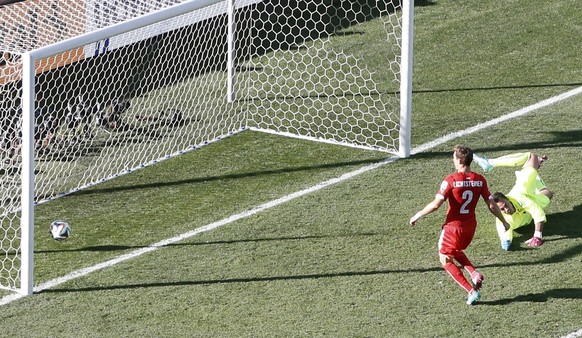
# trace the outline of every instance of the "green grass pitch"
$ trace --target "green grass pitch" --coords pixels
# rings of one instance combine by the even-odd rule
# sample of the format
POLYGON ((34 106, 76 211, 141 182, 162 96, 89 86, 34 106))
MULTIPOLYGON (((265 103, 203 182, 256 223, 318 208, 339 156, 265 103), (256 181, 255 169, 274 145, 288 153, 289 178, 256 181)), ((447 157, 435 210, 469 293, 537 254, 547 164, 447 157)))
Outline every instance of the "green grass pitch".
MULTIPOLYGON (((407 159, 398 160, 289 201, 71 280, 0 306, 0 336, 11 337, 517 337, 560 337, 582 329, 582 287, 580 276, 582 253, 582 199, 580 192, 582 153, 582 96, 578 95, 516 118, 434 146, 407 159), (444 208, 409 228, 407 220, 434 197, 442 178, 452 170, 451 149, 457 143, 464 143, 491 157, 518 151, 534 151, 550 156, 540 174, 556 195, 549 207, 544 246, 532 250, 523 244, 534 229, 528 226, 515 238, 515 250, 506 253, 500 249, 492 217, 480 201, 476 237, 466 253, 486 277, 481 300, 475 307, 465 305, 465 294, 439 266, 436 243, 444 215, 444 208)), ((248 131, 192 152, 36 208, 35 277, 37 285, 145 248, 151 244, 186 233, 386 159, 387 154, 309 142, 248 131), (68 219, 74 229, 70 240, 53 242, 46 230, 52 219, 68 219)), ((582 4, 579 0, 541 1, 443 0, 416 2, 413 113, 413 148, 502 116, 581 86, 582 68, 579 59, 582 4)), ((487 175, 492 190, 508 191, 514 180, 513 170, 501 168, 487 175)), ((361 29, 372 29, 373 21, 361 29)), ((1 290, 0 297, 11 295, 1 290)))

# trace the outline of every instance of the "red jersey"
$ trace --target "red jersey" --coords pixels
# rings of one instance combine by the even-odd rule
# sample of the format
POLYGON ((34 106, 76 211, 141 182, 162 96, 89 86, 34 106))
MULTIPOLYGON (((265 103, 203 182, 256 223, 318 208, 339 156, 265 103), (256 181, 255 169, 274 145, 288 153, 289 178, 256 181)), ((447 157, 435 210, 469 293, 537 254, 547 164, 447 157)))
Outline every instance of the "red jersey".
POLYGON ((482 175, 472 172, 466 174, 457 172, 449 175, 444 179, 437 194, 438 197, 448 200, 448 205, 445 225, 468 227, 476 228, 476 216, 475 209, 480 195, 487 202, 491 196, 486 180, 482 175))

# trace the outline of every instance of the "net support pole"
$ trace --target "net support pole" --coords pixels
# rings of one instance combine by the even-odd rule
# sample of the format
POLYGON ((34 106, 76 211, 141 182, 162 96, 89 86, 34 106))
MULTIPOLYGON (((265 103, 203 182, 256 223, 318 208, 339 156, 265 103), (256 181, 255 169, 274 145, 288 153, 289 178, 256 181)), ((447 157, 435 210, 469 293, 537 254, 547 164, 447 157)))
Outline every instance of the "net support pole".
POLYGON ((29 53, 25 53, 22 57, 23 66, 22 83, 22 162, 22 190, 21 201, 22 209, 20 230, 21 228, 21 278, 20 293, 26 295, 30 295, 33 293, 34 225, 34 122, 35 100, 35 62, 29 53))
POLYGON ((401 66, 400 77, 401 75, 400 90, 400 118, 399 157, 406 158, 410 156, 411 148, 412 104, 412 83, 413 61, 413 40, 414 18, 414 0, 406 0, 402 2, 402 33, 401 66))
POLYGON ((234 44, 235 38, 234 39, 235 29, 235 0, 228 0, 227 3, 228 24, 227 41, 228 47, 227 64, 227 102, 234 102, 235 98, 235 48, 234 44))

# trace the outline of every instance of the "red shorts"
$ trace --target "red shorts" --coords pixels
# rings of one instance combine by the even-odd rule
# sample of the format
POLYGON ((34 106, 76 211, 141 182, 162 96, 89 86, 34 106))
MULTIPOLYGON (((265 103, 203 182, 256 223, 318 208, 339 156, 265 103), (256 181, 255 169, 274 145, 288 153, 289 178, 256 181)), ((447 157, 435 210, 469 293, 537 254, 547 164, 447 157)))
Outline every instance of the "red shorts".
POLYGON ((441 234, 438 243, 439 254, 440 253, 447 256, 454 256, 457 252, 465 250, 468 247, 472 240, 475 232, 476 227, 472 226, 451 226, 445 224, 442 228, 441 234))

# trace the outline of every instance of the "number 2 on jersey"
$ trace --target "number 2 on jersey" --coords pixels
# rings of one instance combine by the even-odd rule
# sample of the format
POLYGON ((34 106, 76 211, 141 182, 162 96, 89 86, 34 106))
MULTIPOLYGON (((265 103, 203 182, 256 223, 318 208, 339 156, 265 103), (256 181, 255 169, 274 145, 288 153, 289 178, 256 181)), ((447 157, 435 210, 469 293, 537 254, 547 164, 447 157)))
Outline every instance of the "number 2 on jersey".
POLYGON ((462 198, 465 202, 462 205, 460 209, 460 213, 462 214, 466 214, 470 213, 470 210, 467 209, 467 207, 471 202, 473 198, 473 192, 470 190, 464 190, 462 194, 462 198))

